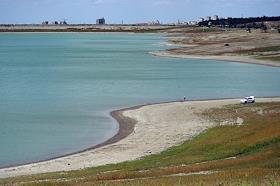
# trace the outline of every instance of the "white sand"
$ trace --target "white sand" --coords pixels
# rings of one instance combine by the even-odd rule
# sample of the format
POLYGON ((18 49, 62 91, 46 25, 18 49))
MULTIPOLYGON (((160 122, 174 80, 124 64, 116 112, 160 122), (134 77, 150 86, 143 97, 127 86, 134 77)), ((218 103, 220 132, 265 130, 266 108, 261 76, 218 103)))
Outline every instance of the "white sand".
MULTIPOLYGON (((10 168, 0 169, 0 178, 20 176, 21 175, 27 175, 50 172, 75 170, 102 165, 121 162, 125 161, 134 160, 150 154, 158 153, 170 147, 181 143, 193 137, 208 128, 213 126, 214 124, 207 121, 200 117, 196 114, 206 109, 223 106, 223 105, 240 103, 238 99, 232 99, 228 100, 195 101, 167 103, 144 106, 138 109, 123 111, 125 116, 136 119, 135 131, 125 138, 115 143, 81 153, 48 161, 21 166, 10 168)), ((259 102, 280 101, 280 98, 262 98, 256 100, 259 102)))

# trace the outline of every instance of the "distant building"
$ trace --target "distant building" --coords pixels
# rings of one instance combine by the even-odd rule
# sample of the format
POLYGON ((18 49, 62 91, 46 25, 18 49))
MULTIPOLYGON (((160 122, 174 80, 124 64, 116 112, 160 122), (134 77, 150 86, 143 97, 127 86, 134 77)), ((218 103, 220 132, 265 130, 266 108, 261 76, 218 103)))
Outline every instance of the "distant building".
POLYGON ((42 25, 67 25, 68 24, 65 20, 63 21, 51 21, 53 22, 49 21, 44 21, 43 20, 42 25))
POLYGON ((204 18, 201 18, 200 17, 199 22, 203 22, 204 20, 204 18))
POLYGON ((147 25, 160 25, 160 21, 158 20, 154 20, 152 21, 147 23, 147 25))
POLYGON ((96 22, 97 25, 102 25, 106 24, 105 19, 106 18, 99 18, 101 19, 97 19, 96 22))
POLYGON ((58 24, 63 25, 67 25, 67 23, 65 19, 64 21, 60 21, 60 23, 58 24))
POLYGON ((54 25, 58 25, 60 23, 58 21, 54 21, 50 24, 54 25))
POLYGON ((154 21, 154 25, 160 25, 160 21, 159 20, 155 20, 157 21, 154 21))
POLYGON ((212 20, 218 20, 219 19, 218 15, 214 15, 212 18, 212 20))
POLYGON ((209 16, 208 15, 205 19, 205 21, 211 21, 211 17, 209 16))
POLYGON ((181 25, 182 24, 180 20, 178 18, 177 25, 181 25))
POLYGON ((196 21, 190 21, 189 20, 188 25, 197 25, 199 23, 196 21))
POLYGON ((48 21, 44 21, 43 23, 42 21, 42 25, 48 25, 50 23, 48 21))

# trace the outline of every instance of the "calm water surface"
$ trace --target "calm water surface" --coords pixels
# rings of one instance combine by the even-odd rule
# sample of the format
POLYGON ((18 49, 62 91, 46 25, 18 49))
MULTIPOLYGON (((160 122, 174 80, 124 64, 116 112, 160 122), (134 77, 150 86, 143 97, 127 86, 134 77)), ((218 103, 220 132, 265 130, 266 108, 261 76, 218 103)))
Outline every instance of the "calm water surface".
POLYGON ((280 68, 225 62, 208 61, 204 60, 162 58, 149 55, 149 51, 164 49, 164 38, 157 35, 138 34, 74 33, 23 33, 17 34, 5 33, 0 35, 0 167, 7 166, 46 159, 85 149, 101 142, 113 136, 117 132, 118 127, 113 119, 109 116, 109 112, 115 109, 147 103, 181 99, 184 95, 189 99, 240 97, 249 95, 262 96, 280 96, 280 68))

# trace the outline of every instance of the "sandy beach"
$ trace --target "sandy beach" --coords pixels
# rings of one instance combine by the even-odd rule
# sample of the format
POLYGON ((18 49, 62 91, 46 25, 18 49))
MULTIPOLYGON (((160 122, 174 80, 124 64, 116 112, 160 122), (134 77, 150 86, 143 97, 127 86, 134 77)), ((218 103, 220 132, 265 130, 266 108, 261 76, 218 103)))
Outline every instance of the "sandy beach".
MULTIPOLYGON (((158 153, 180 143, 192 138, 207 129, 216 125, 199 116, 200 113, 207 109, 219 107, 230 104, 238 104, 240 99, 226 99, 224 100, 215 100, 195 101, 177 102, 157 104, 135 107, 118 111, 111 113, 120 124, 120 130, 117 136, 113 138, 106 143, 101 145, 97 148, 89 150, 79 153, 47 161, 9 168, 0 169, 0 178, 13 177, 17 176, 51 172, 77 170, 97 166, 133 160, 152 154, 158 153)), ((265 102, 280 101, 280 98, 259 98, 256 102, 265 102)))

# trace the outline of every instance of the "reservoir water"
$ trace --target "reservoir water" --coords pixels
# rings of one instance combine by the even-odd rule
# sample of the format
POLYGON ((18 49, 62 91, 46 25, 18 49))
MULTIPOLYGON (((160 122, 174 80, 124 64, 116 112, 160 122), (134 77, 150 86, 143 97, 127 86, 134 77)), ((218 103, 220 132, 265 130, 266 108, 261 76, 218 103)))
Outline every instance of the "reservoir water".
POLYGON ((182 99, 184 95, 190 99, 227 98, 249 96, 280 96, 280 68, 209 60, 162 58, 149 55, 150 51, 165 49, 163 36, 150 34, 104 33, 1 33, 0 37, 0 167, 8 166, 47 159, 82 150, 95 145, 113 136, 118 131, 118 125, 109 115, 110 111, 121 108, 141 104, 182 99))

